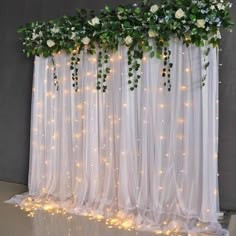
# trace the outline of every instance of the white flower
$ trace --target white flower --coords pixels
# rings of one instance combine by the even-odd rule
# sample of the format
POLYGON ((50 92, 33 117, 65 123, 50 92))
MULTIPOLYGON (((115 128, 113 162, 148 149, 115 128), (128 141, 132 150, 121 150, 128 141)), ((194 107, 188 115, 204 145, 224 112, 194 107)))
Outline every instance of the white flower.
POLYGON ((148 33, 149 37, 152 37, 150 38, 155 37, 157 36, 157 32, 153 30, 149 30, 148 33))
POLYGON ((159 8, 159 6, 157 5, 153 5, 152 7, 151 5, 150 11, 151 13, 155 13, 159 8))
POLYGON ((52 33, 59 33, 60 31, 59 27, 55 27, 55 25, 51 30, 52 33))
POLYGON ((90 41, 90 38, 86 36, 87 37, 85 37, 81 40, 84 45, 88 45, 90 41))
POLYGON ((128 45, 130 45, 133 41, 132 37, 131 36, 127 36, 125 39, 125 43, 128 45))
POLYGON ((47 40, 47 44, 49 48, 50 46, 50 48, 54 46, 55 46, 55 42, 52 40, 47 40))
POLYGON ((39 35, 34 32, 33 32, 32 36, 32 40, 35 40, 39 35))
POLYGON ((185 13, 181 8, 177 10, 175 14, 175 17, 178 19, 180 19, 185 16, 185 13))
POLYGON ((221 34, 219 30, 217 30, 216 38, 219 39, 221 39, 221 34))
POLYGON ((233 4, 229 2, 228 1, 227 5, 230 9, 231 8, 233 4))
POLYGON ((71 40, 75 39, 76 35, 75 31, 74 33, 73 31, 72 34, 70 38, 71 39, 73 39, 71 40))
POLYGON ((215 8, 215 6, 213 5, 209 8, 212 10, 216 9, 215 8))
POLYGON ((100 22, 100 21, 98 17, 93 17, 95 18, 91 19, 92 20, 88 22, 90 25, 94 26, 101 23, 100 22))
POLYGON ((219 10, 225 10, 225 8, 224 4, 220 3, 218 3, 217 6, 219 10))
POLYGON ((198 22, 196 23, 199 28, 205 28, 205 23, 206 23, 204 19, 200 19, 196 21, 198 22))

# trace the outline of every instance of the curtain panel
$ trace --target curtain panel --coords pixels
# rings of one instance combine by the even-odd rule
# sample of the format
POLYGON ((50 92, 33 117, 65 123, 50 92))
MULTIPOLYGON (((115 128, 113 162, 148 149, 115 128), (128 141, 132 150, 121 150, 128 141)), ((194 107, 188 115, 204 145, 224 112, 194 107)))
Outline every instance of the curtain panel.
POLYGON ((53 83, 53 70, 51 58, 35 57, 35 63, 32 108, 31 139, 29 179, 29 194, 14 197, 11 201, 23 206, 33 199, 44 207, 46 201, 51 207, 62 208, 71 213, 92 216, 107 220, 111 224, 118 225, 125 228, 133 228, 161 233, 179 232, 190 233, 211 233, 217 235, 227 235, 227 231, 223 230, 217 221, 218 203, 217 157, 218 139, 218 50, 211 48, 209 55, 205 55, 206 47, 184 46, 181 41, 172 40, 169 47, 172 53, 170 60, 173 64, 170 80, 172 87, 170 92, 164 85, 164 80, 162 76, 163 60, 152 58, 145 54, 141 66, 142 74, 138 88, 133 91, 129 91, 128 78, 127 47, 120 47, 118 52, 111 54, 110 64, 111 72, 107 80, 107 93, 96 90, 97 67, 96 56, 81 52, 79 68, 79 89, 77 93, 72 86, 70 63, 70 56, 63 53, 55 55, 55 62, 59 85, 58 92, 53 83), (203 75, 207 75, 205 86, 201 86, 203 75), (204 66, 207 59, 211 65, 205 70, 204 66))

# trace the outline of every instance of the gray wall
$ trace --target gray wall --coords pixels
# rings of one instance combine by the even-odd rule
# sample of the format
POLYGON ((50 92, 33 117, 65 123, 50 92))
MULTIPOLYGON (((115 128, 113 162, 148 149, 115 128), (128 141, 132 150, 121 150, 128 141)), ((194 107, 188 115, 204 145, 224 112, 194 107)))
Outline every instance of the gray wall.
MULTIPOLYGON (((88 0, 84 1, 74 0, 8 0, 1 2, 0 13, 0 50, 1 54, 0 61, 0 180, 21 183, 27 183, 29 150, 30 109, 33 66, 33 61, 25 58, 22 52, 22 48, 16 32, 19 26, 34 20, 51 19, 66 14, 74 14, 76 8, 85 8, 98 9, 104 6, 105 4, 114 5, 131 2, 137 2, 132 0, 104 0, 100 1, 88 0)), ((235 79, 236 69, 236 49, 233 43, 236 39, 236 33, 225 33, 222 42, 222 51, 220 57, 224 67, 221 67, 220 76, 222 83, 220 86, 220 133, 219 160, 220 186, 221 205, 222 209, 231 210, 236 210, 236 156, 236 106, 234 102, 236 99, 236 83, 235 79)), ((236 17, 236 6, 234 6, 233 12, 236 17)))
MULTIPOLYGON (((220 107, 219 124, 219 170, 220 198, 220 202, 222 209, 229 210, 236 210, 236 27, 234 27, 233 33, 225 32, 223 33, 221 45, 222 50, 220 53, 220 64, 223 64, 220 68, 220 96, 219 103, 220 107)), ((234 0, 230 2, 234 2, 232 11, 232 15, 236 24, 236 1, 234 0)))

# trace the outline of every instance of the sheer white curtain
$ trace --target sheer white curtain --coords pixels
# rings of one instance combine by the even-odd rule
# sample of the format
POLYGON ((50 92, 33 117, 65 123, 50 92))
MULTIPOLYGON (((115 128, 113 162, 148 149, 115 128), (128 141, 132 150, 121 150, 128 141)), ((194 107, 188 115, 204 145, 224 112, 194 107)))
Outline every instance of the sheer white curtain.
MULTIPOLYGON (((106 218, 114 217, 117 224, 132 225, 141 230, 151 230, 157 232, 186 232, 190 233, 205 232, 221 235, 227 234, 217 222, 218 198, 217 166, 218 128, 218 58, 217 49, 211 49, 208 56, 204 56, 205 49, 192 46, 186 48, 181 42, 173 40, 170 45, 172 66, 171 79, 172 89, 170 93, 163 85, 164 81, 161 75, 163 61, 145 56, 142 62, 142 76, 137 90, 130 92, 127 80, 127 47, 120 47, 117 53, 111 55, 111 73, 108 79, 108 89, 107 93, 97 92, 96 87, 97 66, 96 57, 81 52, 79 68, 79 91, 75 93, 72 86, 70 66, 70 57, 64 54, 56 55, 55 60, 59 82, 59 92, 54 86, 52 76, 52 63, 50 59, 36 57, 35 64, 32 111, 31 141, 29 187, 29 196, 41 200, 48 200, 72 213, 100 215, 106 218), (206 85, 202 88, 201 81, 204 74, 204 58, 211 63, 207 71, 206 85)), ((11 201, 19 202, 22 198, 18 196, 11 201)))

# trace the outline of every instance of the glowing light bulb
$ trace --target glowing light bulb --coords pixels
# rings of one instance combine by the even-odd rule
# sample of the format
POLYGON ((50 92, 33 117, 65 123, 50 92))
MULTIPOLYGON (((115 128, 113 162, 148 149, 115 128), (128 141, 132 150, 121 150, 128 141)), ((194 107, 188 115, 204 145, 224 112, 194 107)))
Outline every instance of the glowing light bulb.
POLYGON ((184 119, 183 118, 179 118, 177 121, 177 122, 182 124, 183 122, 184 124, 184 119))
POLYGON ((163 104, 158 105, 161 107, 159 108, 164 108, 166 106, 163 104))

